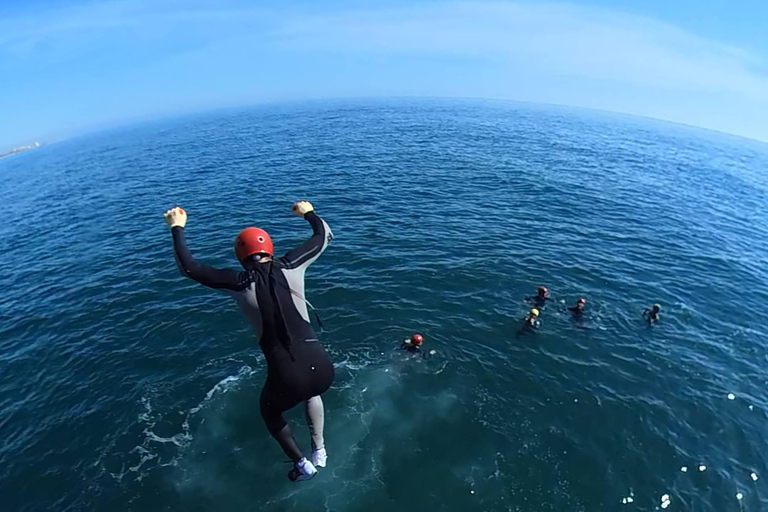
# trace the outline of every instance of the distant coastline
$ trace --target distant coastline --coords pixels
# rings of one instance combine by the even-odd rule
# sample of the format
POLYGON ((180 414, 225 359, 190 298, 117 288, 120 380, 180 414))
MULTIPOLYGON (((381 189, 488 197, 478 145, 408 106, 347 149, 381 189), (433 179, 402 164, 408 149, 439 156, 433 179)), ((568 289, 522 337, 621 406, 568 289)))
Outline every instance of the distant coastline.
POLYGON ((35 142, 30 145, 17 147, 13 149, 8 152, 0 154, 0 159, 15 154, 34 149, 41 147, 39 142, 35 142))

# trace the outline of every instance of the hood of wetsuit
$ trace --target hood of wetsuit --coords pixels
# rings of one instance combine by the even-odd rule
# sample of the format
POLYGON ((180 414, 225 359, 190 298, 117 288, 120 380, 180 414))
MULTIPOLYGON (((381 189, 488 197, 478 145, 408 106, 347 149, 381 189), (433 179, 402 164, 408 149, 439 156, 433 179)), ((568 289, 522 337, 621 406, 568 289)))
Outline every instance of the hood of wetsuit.
POLYGON ((659 304, 654 304, 652 309, 653 309, 654 312, 659 312, 661 308, 659 304))
POLYGON ((538 289, 538 295, 540 296, 544 296, 548 293, 548 289, 544 286, 540 286, 538 289))
POLYGON ((263 254, 273 256, 273 244, 268 233, 262 229, 254 227, 249 227, 242 230, 236 238, 234 244, 235 253, 239 261, 245 260, 246 258, 255 254, 263 254))
POLYGON ((419 334, 413 334, 411 338, 411 344, 414 346, 418 346, 422 344, 423 342, 423 336, 419 334))

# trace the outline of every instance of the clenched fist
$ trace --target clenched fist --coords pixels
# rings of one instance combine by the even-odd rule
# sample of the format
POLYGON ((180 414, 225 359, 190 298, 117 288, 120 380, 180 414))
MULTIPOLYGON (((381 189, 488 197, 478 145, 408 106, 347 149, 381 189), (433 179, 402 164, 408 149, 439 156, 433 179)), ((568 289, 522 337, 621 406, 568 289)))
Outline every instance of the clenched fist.
POLYGON ((292 207, 292 213, 298 217, 304 217, 308 213, 314 211, 314 209, 311 203, 307 201, 297 201, 292 207))
POLYGON ((164 219, 169 228, 177 227, 185 227, 187 220, 187 213, 181 208, 177 206, 170 209, 164 212, 164 219))

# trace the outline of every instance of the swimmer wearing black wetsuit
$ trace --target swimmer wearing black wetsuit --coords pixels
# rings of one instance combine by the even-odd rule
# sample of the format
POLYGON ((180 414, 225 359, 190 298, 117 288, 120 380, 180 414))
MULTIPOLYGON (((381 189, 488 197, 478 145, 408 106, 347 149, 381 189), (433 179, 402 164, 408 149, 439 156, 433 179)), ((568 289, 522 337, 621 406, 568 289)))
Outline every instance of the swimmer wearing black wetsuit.
POLYGON ((323 436, 324 410, 320 395, 330 387, 334 378, 334 370, 330 358, 319 343, 311 324, 304 293, 304 275, 306 270, 323 252, 332 238, 332 232, 326 223, 315 213, 311 204, 301 200, 291 208, 294 214, 307 220, 313 229, 313 236, 303 244, 277 259, 273 259, 273 247, 269 234, 258 228, 245 228, 235 240, 235 252, 244 270, 218 269, 201 264, 194 260, 185 242, 184 229, 187 217, 185 211, 177 207, 165 212, 165 219, 172 232, 175 257, 182 274, 208 287, 226 292, 234 299, 256 333, 267 364, 267 378, 260 397, 260 411, 268 430, 295 464, 288 476, 293 481, 309 479, 317 473, 315 466, 326 467, 326 455, 323 436), (306 416, 311 436, 313 452, 311 462, 305 458, 295 442, 290 428, 282 414, 302 402, 306 405, 306 416))
POLYGON ((418 355, 425 359, 436 354, 436 350, 430 350, 427 352, 422 350, 421 346, 423 342, 423 336, 419 334, 413 334, 410 338, 406 338, 403 342, 400 348, 412 354, 418 355))
POLYGON ((574 319, 579 321, 583 319, 584 315, 584 307, 586 302, 584 298, 579 298, 576 303, 576 306, 567 308, 572 314, 574 319))
POLYGON ((544 307, 546 303, 550 298, 548 293, 548 289, 544 286, 540 286, 537 291, 537 295, 528 298, 527 300, 533 303, 535 308, 540 309, 544 307))
POLYGON ((650 308, 646 308, 643 313, 643 316, 650 325, 656 322, 660 319, 660 304, 655 304, 650 308))
POLYGON ((536 330, 540 326, 540 322, 538 319, 540 313, 538 309, 534 308, 530 310, 530 311, 523 320, 523 322, 517 333, 518 336, 529 332, 534 334, 536 330))

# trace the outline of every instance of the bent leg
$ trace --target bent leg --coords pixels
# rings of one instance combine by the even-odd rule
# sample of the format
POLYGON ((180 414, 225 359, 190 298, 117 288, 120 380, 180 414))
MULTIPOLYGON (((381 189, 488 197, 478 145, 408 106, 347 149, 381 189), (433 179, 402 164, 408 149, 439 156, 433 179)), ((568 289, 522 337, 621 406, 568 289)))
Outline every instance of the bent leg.
POLYGON ((268 381, 261 393, 260 404, 260 409, 262 417, 270 433, 280 445, 286 455, 295 463, 304 458, 293 437, 290 427, 284 419, 282 413, 296 405, 296 403, 289 404, 287 400, 280 400, 281 396, 273 391, 272 387, 268 381))
POLYGON ((272 433, 273 437, 277 440, 286 455, 295 463, 299 462, 304 457, 293 436, 290 426, 286 423, 283 428, 276 433, 272 433))
POLYGON ((324 425, 324 406, 321 398, 319 395, 311 398, 305 402, 305 414, 311 437, 312 451, 324 448, 324 439, 323 435, 324 425))

